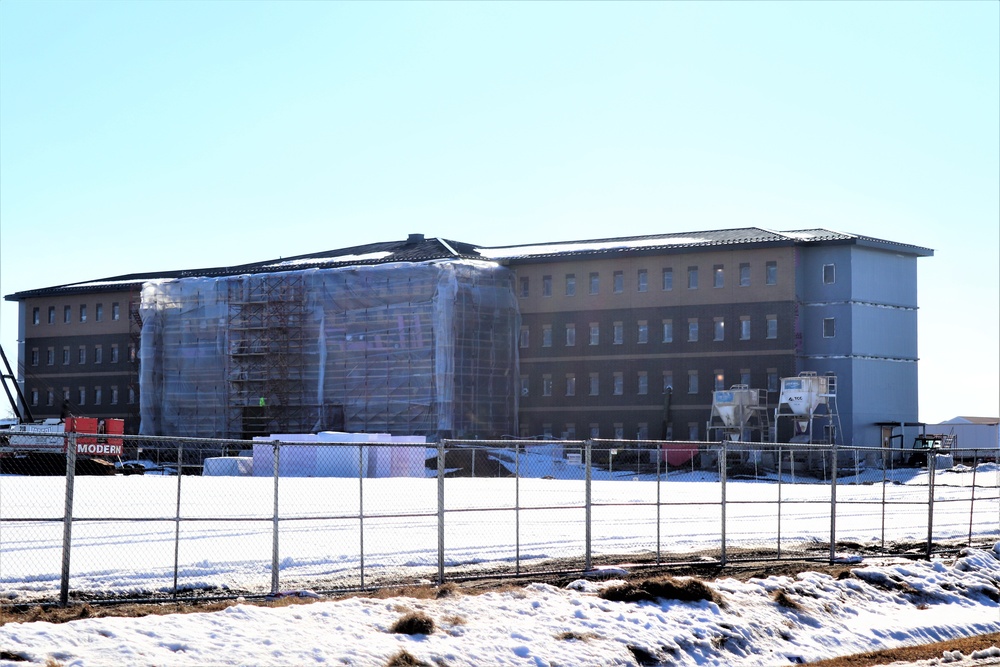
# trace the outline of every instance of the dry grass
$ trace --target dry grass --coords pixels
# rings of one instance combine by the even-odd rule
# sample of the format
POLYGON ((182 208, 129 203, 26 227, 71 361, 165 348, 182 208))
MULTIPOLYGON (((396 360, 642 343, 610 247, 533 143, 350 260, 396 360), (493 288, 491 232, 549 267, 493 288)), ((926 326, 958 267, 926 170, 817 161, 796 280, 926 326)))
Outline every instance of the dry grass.
POLYGON ((886 665, 899 661, 909 662, 934 659, 940 659, 944 651, 960 651, 966 656, 977 650, 981 650, 1000 645, 1000 632, 929 644, 872 652, 868 652, 824 660, 810 663, 811 667, 872 667, 878 665, 886 665))
POLYGON ((693 578, 676 578, 668 576, 659 578, 632 582, 611 586, 601 591, 600 597, 610 601, 632 602, 649 601, 656 601, 660 599, 667 599, 687 602, 710 601, 722 606, 724 601, 721 596, 701 580, 693 578))
POLYGON ((420 660, 405 650, 402 650, 390 658, 384 667, 435 667, 429 663, 420 660))
POLYGON ((772 593, 771 598, 781 607, 795 611, 803 611, 802 605, 797 601, 789 596, 787 592, 781 589, 777 589, 772 593))
POLYGON ((391 626, 390 631, 395 634, 420 635, 429 635, 433 633, 435 629, 435 623, 433 619, 422 612, 411 612, 401 617, 391 626))

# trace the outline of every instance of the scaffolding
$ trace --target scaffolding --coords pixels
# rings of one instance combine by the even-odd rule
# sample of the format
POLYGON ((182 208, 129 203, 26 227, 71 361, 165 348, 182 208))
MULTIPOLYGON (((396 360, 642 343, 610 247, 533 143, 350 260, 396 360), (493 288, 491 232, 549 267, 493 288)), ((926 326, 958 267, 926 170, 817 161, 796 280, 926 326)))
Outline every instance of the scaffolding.
POLYGON ((342 428, 342 424, 324 424, 320 407, 306 392, 307 368, 315 362, 316 354, 310 348, 304 277, 294 274, 253 274, 242 281, 229 281, 228 313, 229 357, 229 416, 237 420, 229 425, 230 432, 239 433, 245 439, 267 434, 278 428, 302 430, 305 425, 319 424, 324 429, 342 428))
POLYGON ((340 430, 446 437, 495 437, 516 430, 518 312, 511 271, 494 263, 469 260, 446 260, 172 280, 146 283, 143 294, 141 433, 231 437, 340 430))

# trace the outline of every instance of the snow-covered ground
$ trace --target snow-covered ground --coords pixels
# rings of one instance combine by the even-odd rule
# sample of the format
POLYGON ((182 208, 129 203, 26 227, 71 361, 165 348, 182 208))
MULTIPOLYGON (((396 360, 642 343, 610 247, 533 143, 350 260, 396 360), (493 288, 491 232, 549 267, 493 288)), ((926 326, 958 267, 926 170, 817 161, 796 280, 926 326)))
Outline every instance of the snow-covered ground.
MULTIPOLYGON (((10 665, 51 661, 66 665, 383 665, 401 650, 432 665, 637 665, 786 665, 863 651, 1000 631, 1000 542, 991 549, 968 549, 958 561, 907 561, 879 557, 852 565, 854 576, 842 580, 815 573, 748 581, 722 580, 712 583, 722 602, 609 602, 596 594, 607 583, 585 578, 563 588, 535 582, 522 589, 476 596, 457 594, 436 600, 358 598, 271 609, 244 603, 213 613, 80 620, 64 624, 10 623, 0 627, 0 646, 10 665), (408 611, 424 611, 438 626, 429 636, 390 633, 392 624, 408 611), (781 590, 801 608, 784 607, 773 599, 781 590)), ((269 591, 273 545, 274 482, 266 478, 120 476, 76 479, 70 590, 103 593, 161 594, 173 590, 175 559, 179 589, 269 591)), ((313 581, 334 587, 359 585, 359 558, 364 554, 367 582, 435 579, 438 552, 436 479, 280 479, 279 575, 282 589, 302 589, 313 581)), ((584 554, 584 487, 579 479, 452 479, 445 483, 445 575, 509 563, 517 556, 529 563, 584 554)), ((610 474, 592 483, 593 554, 719 553, 723 523, 719 478, 705 472, 672 473, 666 482, 630 475, 611 482, 610 474)), ((53 596, 60 583, 64 481, 59 478, 0 477, 0 592, 7 603, 53 596)), ((793 548, 830 539, 830 485, 731 480, 726 486, 726 547, 793 548)), ((837 488, 836 538, 865 545, 892 541, 925 542, 929 525, 927 471, 909 470, 845 480, 837 488)), ((973 490, 971 470, 937 471, 934 493, 933 539, 974 539, 981 544, 1000 540, 1000 473, 994 463, 980 465, 973 490)), ((959 664, 1000 660, 997 650, 959 664)))
MULTIPOLYGON (((848 579, 808 572, 796 576, 738 581, 726 578, 710 584, 721 602, 611 602, 598 597, 597 590, 614 582, 581 579, 561 588, 538 583, 517 590, 465 596, 459 593, 433 600, 406 598, 379 599, 357 598, 275 608, 239 604, 218 612, 143 617, 86 619, 65 623, 9 623, 0 627, 0 644, 9 659, 2 665, 44 664, 48 661, 81 667, 104 665, 210 666, 215 665, 328 665, 383 666, 403 651, 424 664, 454 667, 523 666, 693 665, 772 666, 799 664, 828 657, 1000 631, 1000 542, 990 550, 968 549, 956 562, 884 562, 878 565, 859 564, 848 579), (392 625, 408 612, 421 612, 435 621, 431 634, 410 635, 391 632, 392 625), (785 593, 784 605, 774 600, 778 590, 785 593)), ((993 647, 965 657, 944 654, 935 664, 976 665, 1000 663, 1000 649, 993 647)))

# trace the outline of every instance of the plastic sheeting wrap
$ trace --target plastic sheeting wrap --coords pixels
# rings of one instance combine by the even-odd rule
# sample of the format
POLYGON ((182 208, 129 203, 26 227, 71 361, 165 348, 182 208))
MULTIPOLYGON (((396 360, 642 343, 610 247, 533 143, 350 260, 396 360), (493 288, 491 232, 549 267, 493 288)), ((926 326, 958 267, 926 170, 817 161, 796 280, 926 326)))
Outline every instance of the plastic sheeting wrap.
POLYGON ((141 434, 244 438, 279 432, 358 431, 416 435, 490 438, 516 432, 518 312, 511 271, 491 262, 454 260, 171 280, 148 283, 143 287, 140 390, 141 434))

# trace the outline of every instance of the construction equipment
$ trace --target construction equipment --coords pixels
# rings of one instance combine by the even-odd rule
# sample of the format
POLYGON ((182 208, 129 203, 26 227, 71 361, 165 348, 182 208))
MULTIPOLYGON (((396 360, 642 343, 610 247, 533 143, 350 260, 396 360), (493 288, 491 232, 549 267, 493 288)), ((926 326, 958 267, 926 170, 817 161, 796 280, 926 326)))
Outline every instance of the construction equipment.
POLYGON ((64 474, 66 470, 66 451, 71 440, 76 444, 76 473, 81 474, 115 474, 115 466, 107 459, 121 456, 123 448, 124 419, 68 416, 34 421, 6 356, 0 347, 0 355, 6 372, 0 378, 15 416, 15 423, 0 428, 0 473, 38 475, 64 474), (7 384, 8 380, 13 383, 16 401, 7 384))

